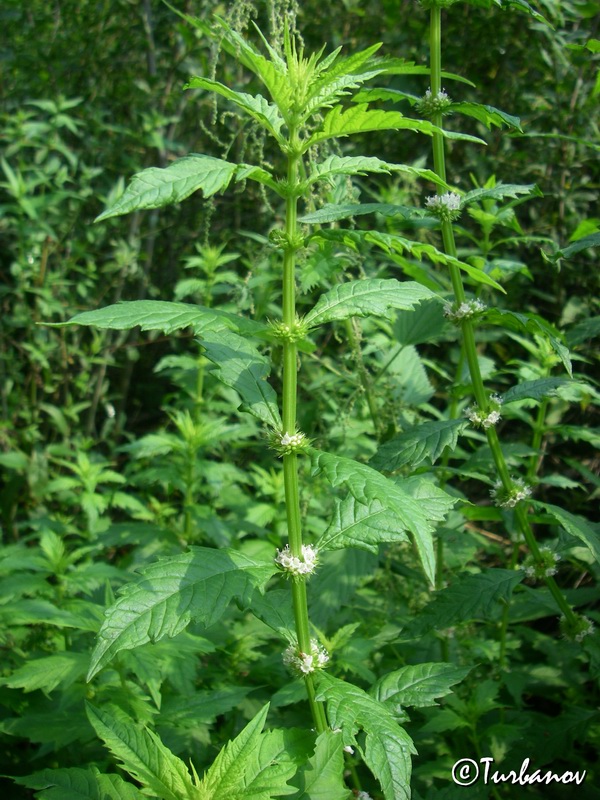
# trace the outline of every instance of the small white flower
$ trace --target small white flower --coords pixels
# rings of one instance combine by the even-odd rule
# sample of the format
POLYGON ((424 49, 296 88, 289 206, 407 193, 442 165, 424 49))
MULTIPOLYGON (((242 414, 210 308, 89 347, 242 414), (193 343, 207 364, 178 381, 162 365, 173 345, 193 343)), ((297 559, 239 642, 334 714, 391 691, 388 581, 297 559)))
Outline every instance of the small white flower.
POLYGON ((278 550, 275 558, 275 562, 280 568, 294 576, 309 575, 315 571, 318 561, 318 549, 310 545, 302 545, 301 552, 301 557, 295 556, 291 553, 289 545, 286 545, 283 550, 278 550))
POLYGON ((447 192, 443 195, 438 194, 431 196, 426 199, 425 204, 429 211, 443 221, 452 221, 458 218, 460 214, 460 197, 457 193, 451 192, 447 192))
POLYGON ((316 639, 311 639, 310 645, 311 649, 310 653, 301 652, 298 647, 291 645, 283 652, 283 660, 284 664, 294 671, 302 675, 306 675, 325 667, 329 660, 329 656, 326 650, 318 643, 316 639))
POLYGON ((489 492, 496 505, 503 508, 514 508, 518 502, 524 500, 530 496, 532 492, 531 487, 525 483, 524 479, 519 478, 512 479, 513 483, 509 490, 504 489, 501 481, 497 481, 494 488, 489 492))
POLYGON ((444 314, 452 323, 457 323, 464 319, 469 319, 484 312, 488 307, 479 299, 471 299, 473 300, 464 301, 458 305, 450 303, 444 304, 444 314))
POLYGON ((348 745, 343 747, 343 750, 351 755, 355 754, 354 753, 354 749, 350 746, 348 745))
POLYGON ((371 796, 366 792, 364 791, 359 791, 356 795, 357 800, 372 800, 371 796))

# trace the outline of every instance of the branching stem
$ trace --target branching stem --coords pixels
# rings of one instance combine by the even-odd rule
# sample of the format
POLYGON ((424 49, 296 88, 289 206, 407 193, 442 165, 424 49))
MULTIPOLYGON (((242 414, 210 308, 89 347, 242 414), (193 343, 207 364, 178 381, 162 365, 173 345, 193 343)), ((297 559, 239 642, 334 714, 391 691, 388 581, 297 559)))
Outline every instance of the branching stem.
MULTIPOLYGON (((461 320, 461 328, 465 355, 467 360, 475 399, 481 411, 489 411, 489 400, 484 386, 478 359, 473 322, 471 318, 466 317, 461 320)), ((431 9, 430 41, 431 94, 435 97, 441 90, 441 8, 434 5, 431 9)), ((496 469, 504 491, 510 492, 513 484, 496 430, 492 425, 485 432, 496 469)), ((535 561, 541 563, 541 555, 528 519, 527 511, 522 501, 515 508, 515 520, 535 561)), ((433 133, 433 149, 434 169, 438 176, 446 181, 446 166, 443 134, 433 133)), ((554 579, 550 575, 545 581, 559 609, 571 624, 575 623, 576 617, 554 579)), ((460 270, 456 264, 449 263, 449 269, 456 304, 465 303, 466 297, 460 270)), ((447 254, 456 258, 457 253, 452 223, 448 221, 441 221, 441 229, 444 249, 447 254)), ((441 129, 443 120, 442 113, 438 112, 432 116, 434 124, 441 129)), ((443 188, 437 187, 438 194, 443 194, 443 188)))

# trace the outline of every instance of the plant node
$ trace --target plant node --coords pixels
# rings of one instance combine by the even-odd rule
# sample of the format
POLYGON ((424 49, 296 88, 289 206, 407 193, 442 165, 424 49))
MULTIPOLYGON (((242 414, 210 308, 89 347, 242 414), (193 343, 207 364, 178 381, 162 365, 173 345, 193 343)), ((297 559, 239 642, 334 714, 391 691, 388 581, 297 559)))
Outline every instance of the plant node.
POLYGON ((311 648, 309 653, 304 653, 297 646, 291 645, 283 652, 283 662, 291 671, 296 673, 301 676, 307 675, 325 667, 329 661, 329 655, 325 649, 318 643, 316 639, 311 639, 310 646, 311 648))

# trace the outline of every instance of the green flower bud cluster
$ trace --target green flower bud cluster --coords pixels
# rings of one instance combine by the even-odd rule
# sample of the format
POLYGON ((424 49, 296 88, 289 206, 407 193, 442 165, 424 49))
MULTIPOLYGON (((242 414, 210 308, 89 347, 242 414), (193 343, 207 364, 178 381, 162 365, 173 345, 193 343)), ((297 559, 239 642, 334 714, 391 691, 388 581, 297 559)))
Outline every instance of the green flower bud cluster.
POLYGON ((531 495, 532 491, 531 487, 525 483, 522 478, 513 479, 512 485, 509 490, 505 490, 500 480, 498 481, 490 492, 491 497, 494 501, 496 505, 502 508, 514 508, 518 502, 526 499, 531 495))
POLYGON ((452 101, 446 92, 443 89, 434 96, 429 88, 417 105, 417 109, 420 114, 426 118, 430 118, 439 113, 446 114, 451 113, 450 109, 452 105, 452 101))
POLYGON ((301 319, 297 317, 292 326, 280 321, 274 322, 270 322, 270 327, 273 335, 280 340, 292 343, 306 338, 309 329, 307 324, 301 319))
POLYGON ((560 630, 563 636, 568 640, 580 643, 585 637, 594 633, 595 628, 593 622, 583 615, 575 614, 575 622, 569 622, 565 616, 561 616, 559 623, 560 630))
POLYGON ((300 233, 296 233, 290 236, 285 232, 279 229, 273 229, 268 236, 270 244, 277 249, 290 251, 296 251, 302 249, 305 243, 304 237, 300 233))
POLYGON ((281 456, 288 455, 295 453, 302 452, 310 445, 310 441, 304 433, 297 431, 293 433, 283 432, 273 432, 270 438, 271 447, 281 456))
POLYGON ((533 556, 529 555, 523 564, 523 568, 528 578, 539 580, 555 575, 557 571, 557 565, 561 558, 558 554, 554 553, 549 547, 545 546, 539 549, 540 560, 535 560, 533 556))

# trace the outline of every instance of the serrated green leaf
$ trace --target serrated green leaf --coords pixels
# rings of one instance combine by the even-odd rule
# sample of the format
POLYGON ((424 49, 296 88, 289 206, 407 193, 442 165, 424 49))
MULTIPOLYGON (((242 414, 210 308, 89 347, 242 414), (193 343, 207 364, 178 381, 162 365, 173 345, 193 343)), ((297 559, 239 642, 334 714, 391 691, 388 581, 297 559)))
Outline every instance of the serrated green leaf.
POLYGON ((510 115, 492 106, 469 102, 461 102, 457 103, 453 103, 450 109, 452 112, 456 111, 476 119, 483 124, 489 129, 494 125, 501 128, 503 124, 509 127, 522 132, 521 124, 519 117, 510 115))
POLYGON ((390 710, 358 687, 335 678, 322 671, 316 675, 317 699, 326 701, 329 723, 333 729, 340 728, 344 745, 357 747, 369 768, 379 781, 386 800, 410 800, 411 755, 416 753, 411 738, 397 723, 390 710), (357 741, 355 736, 361 728, 365 734, 364 748, 357 741))
POLYGON ((61 628, 73 628, 88 631, 97 632, 100 619, 100 606, 90 602, 81 600, 71 600, 63 603, 60 609, 48 600, 38 599, 23 599, 11 604, 7 607, 0 607, 0 626, 27 625, 34 625, 38 624, 54 626, 61 628))
POLYGON ((269 800, 273 797, 292 794, 297 790, 286 782, 296 773, 299 752, 305 757, 306 736, 290 730, 280 730, 262 733, 269 707, 268 703, 248 724, 236 738, 226 744, 204 776, 200 786, 200 795, 215 800, 269 800))
POLYGON ((450 139, 461 139, 486 144, 481 139, 468 135, 445 131, 426 121, 408 118, 396 111, 387 111, 379 109, 370 109, 366 103, 359 103, 346 109, 340 105, 336 106, 325 116, 320 129, 315 132, 303 145, 303 151, 320 142, 332 138, 337 138, 360 133, 381 130, 411 130, 429 135, 440 133, 450 139))
POLYGON ((584 543, 590 551, 598 563, 600 563, 600 534, 590 525, 589 521, 579 515, 575 515, 555 505, 538 501, 534 501, 535 507, 539 507, 545 509, 564 530, 570 535, 578 539, 584 543))
POLYGON ((323 630, 330 620, 335 620, 340 609, 348 605, 360 586, 372 577, 377 567, 378 559, 376 555, 355 549, 344 549, 333 551, 323 551, 320 567, 311 579, 309 597, 309 617, 312 623, 323 630))
POLYGON ((508 602, 513 590, 524 578, 524 573, 520 571, 500 569, 490 569, 478 574, 460 576, 448 587, 435 593, 433 600, 420 611, 418 617, 402 629, 401 640, 419 638, 433 629, 441 630, 466 621, 492 618, 500 609, 500 603, 508 602))
POLYGON ((596 247, 600 245, 600 233, 593 233, 579 239, 571 244, 559 250, 551 256, 553 260, 557 260, 560 258, 568 259, 582 250, 592 247, 596 247))
POLYGON ((585 318, 579 322, 567 331, 566 336, 566 340, 569 347, 574 347, 590 339, 595 338, 600 336, 600 316, 585 318))
POLYGON ((424 209, 383 203, 356 203, 336 204, 332 203, 324 206, 318 210, 301 216, 298 221, 304 224, 325 224, 357 216, 374 213, 378 213, 386 217, 400 216, 406 219, 421 219, 429 213, 424 209))
POLYGON ((352 89, 384 71, 386 61, 372 58, 382 44, 378 43, 358 52, 342 58, 338 58, 339 48, 331 54, 319 65, 321 73, 313 82, 310 87, 302 113, 302 121, 306 120, 319 109, 330 107, 343 96, 349 94, 348 89, 352 89))
POLYGON ((398 172, 427 180, 443 186, 448 185, 439 178, 435 172, 427 169, 421 169, 405 165, 386 162, 374 157, 349 157, 332 155, 314 166, 306 180, 307 185, 320 180, 326 180, 335 175, 363 175, 371 173, 385 173, 398 172))
POLYGON ((138 326, 144 331, 156 330, 169 334, 177 330, 189 327, 198 335, 202 335, 205 331, 219 332, 229 330, 245 335, 255 335, 264 331, 265 326, 252 320, 224 311, 208 308, 198 305, 165 301, 141 300, 123 302, 92 311, 84 312, 63 323, 53 323, 51 327, 61 327, 75 325, 93 326, 104 329, 127 330, 138 326))
POLYGON ((131 720, 118 719, 105 710, 86 703, 88 717, 97 734, 130 775, 162 800, 182 800, 195 798, 196 792, 186 765, 166 747, 155 733, 144 727, 139 727, 131 720))
POLYGON ((295 643, 297 639, 291 593, 288 589, 269 590, 263 594, 255 592, 250 602, 249 609, 255 616, 278 633, 283 638, 291 643, 295 643))
POLYGON ((389 673, 379 680, 372 688, 370 692, 375 699, 394 708, 396 714, 404 707, 423 707, 437 705, 436 699, 445 696, 451 692, 451 686, 463 680, 473 667, 458 667, 453 664, 441 663, 424 663, 426 664, 408 665, 396 671, 389 673))
POLYGON ((26 693, 40 689, 45 692, 51 692, 58 686, 62 684, 63 688, 67 688, 75 681, 85 676, 89 663, 89 657, 87 653, 65 652, 42 658, 29 660, 24 665, 17 669, 8 677, 0 679, 0 685, 4 685, 10 688, 22 688, 26 693))
POLYGON ((209 626, 218 620, 231 600, 236 597, 248 600, 252 591, 265 583, 275 571, 274 563, 256 560, 234 550, 194 547, 186 554, 162 559, 140 570, 140 577, 134 582, 123 587, 115 604, 107 610, 105 621, 99 633, 88 676, 88 681, 121 650, 134 648, 149 641, 155 641, 166 636, 174 636, 181 631, 194 619, 209 626))
POLYGON ((337 499, 334 514, 329 526, 317 542, 318 550, 336 550, 348 547, 356 547, 376 554, 380 543, 407 541, 406 529, 398 520, 397 515, 378 500, 373 500, 367 504, 359 502, 350 494, 342 500, 337 499))
POLYGON ((275 391, 266 379, 271 369, 271 363, 269 359, 261 355, 254 345, 246 338, 230 331, 222 331, 217 334, 205 331, 203 335, 202 344, 206 357, 216 366, 211 372, 216 378, 237 391, 242 400, 241 410, 247 411, 274 429, 281 430, 282 424, 275 391))
POLYGON ((413 281, 400 282, 394 279, 363 279, 365 280, 351 281, 337 285, 320 297, 315 306, 309 311, 304 320, 309 327, 316 327, 326 322, 343 320, 350 317, 381 316, 389 316, 389 309, 412 309, 422 301, 436 297, 432 291, 413 281))
POLYGON ((344 486, 358 502, 367 506, 373 501, 379 501, 383 507, 397 515, 399 527, 411 533, 428 579, 433 583, 435 578, 435 557, 432 538, 433 522, 442 520, 457 500, 430 482, 412 478, 399 483, 388 479, 372 468, 351 459, 338 456, 311 448, 310 452, 314 475, 322 472, 331 485, 335 487, 344 486))
POLYGON ((488 187, 477 188, 466 193, 461 199, 461 207, 465 207, 471 203, 478 202, 488 199, 503 199, 507 197, 515 199, 521 196, 529 196, 542 197, 543 193, 539 189, 536 184, 523 185, 498 183, 494 186, 488 187))
POLYGON ((233 90, 217 81, 201 77, 193 77, 184 87, 184 89, 194 89, 199 88, 219 94, 229 100, 262 125, 280 144, 284 144, 285 140, 280 131, 285 121, 276 106, 270 103, 260 95, 251 95, 233 90))
MULTIPOLYGON (((250 179, 267 186, 281 196, 285 196, 280 184, 277 183, 271 174, 264 168, 252 165, 240 164, 239 168, 236 172, 235 177, 236 182, 250 179)), ((222 278, 222 273, 219 273, 222 278)))
POLYGON ((570 377, 572 377, 572 367, 568 349, 560 339, 561 334, 543 318, 534 314, 523 314, 497 308, 488 308, 483 315, 486 321, 513 331, 521 333, 527 333, 540 335, 546 338, 560 359, 570 377))
POLYGON ((101 774, 96 767, 86 768, 45 769, 25 777, 15 778, 15 782, 28 788, 40 790, 36 796, 38 800, 145 800, 146 796, 138 788, 122 779, 119 775, 111 774, 101 774))
POLYGON ((330 730, 326 730, 318 736, 314 753, 311 757, 306 767, 299 775, 296 781, 300 788, 292 800, 349 800, 352 796, 348 788, 343 781, 344 764, 343 743, 342 737, 330 730))
POLYGON ((177 160, 166 168, 149 168, 134 175, 124 193, 119 199, 96 218, 96 222, 137 210, 157 208, 180 202, 188 197, 200 188, 206 198, 227 187, 237 169, 237 165, 211 156, 192 154, 177 160))
POLYGON ((469 423, 463 419, 452 419, 426 422, 420 424, 412 428, 383 444, 369 462, 377 470, 394 471, 405 465, 409 465, 414 468, 428 458, 433 465, 447 447, 453 450, 456 446, 459 435, 469 423))
POLYGON ((503 404, 507 404, 525 399, 529 399, 540 400, 546 397, 557 396, 557 389, 565 384, 571 383, 570 379, 549 377, 523 382, 514 386, 502 395, 503 404))
POLYGON ((246 697, 253 689, 252 685, 244 686, 229 685, 224 688, 212 690, 196 690, 192 696, 178 697, 165 697, 161 706, 161 724, 170 725, 180 729, 201 724, 212 724, 217 717, 239 707, 246 697))
POLYGON ((376 231, 342 230, 323 229, 313 234, 311 238, 339 242, 354 249, 363 243, 372 243, 388 253, 407 253, 421 261, 424 256, 435 264, 453 264, 465 272, 476 282, 492 286, 501 292, 506 293, 502 286, 481 270, 444 253, 432 245, 413 241, 399 235, 376 231))

